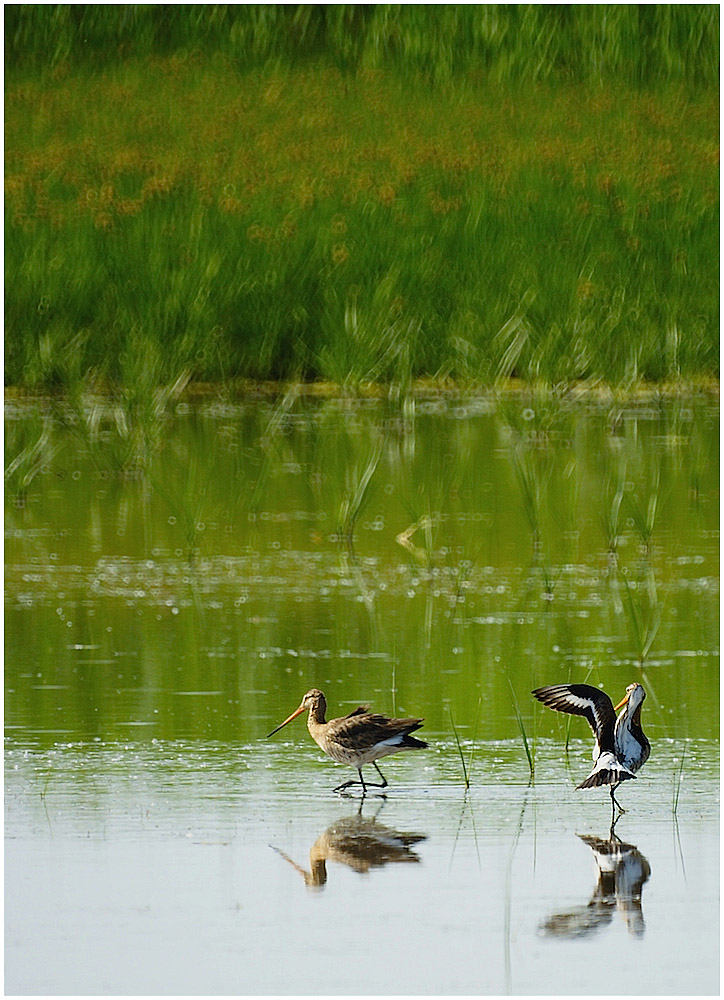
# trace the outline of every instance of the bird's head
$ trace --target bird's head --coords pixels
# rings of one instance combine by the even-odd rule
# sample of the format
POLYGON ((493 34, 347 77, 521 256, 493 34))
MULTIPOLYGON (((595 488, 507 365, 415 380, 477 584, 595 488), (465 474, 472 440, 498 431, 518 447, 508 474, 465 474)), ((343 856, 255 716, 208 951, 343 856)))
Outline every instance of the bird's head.
POLYGON ((267 739, 273 735, 304 712, 308 710, 313 710, 316 716, 321 708, 322 716, 326 708, 326 701, 322 692, 317 689, 310 689, 304 696, 298 708, 285 720, 269 733, 267 739))
POLYGON ((638 683, 632 683, 626 689, 626 694, 623 700, 619 704, 615 706, 615 712, 624 706, 628 706, 628 711, 630 715, 637 711, 641 706, 646 697, 646 693, 642 685, 638 683))

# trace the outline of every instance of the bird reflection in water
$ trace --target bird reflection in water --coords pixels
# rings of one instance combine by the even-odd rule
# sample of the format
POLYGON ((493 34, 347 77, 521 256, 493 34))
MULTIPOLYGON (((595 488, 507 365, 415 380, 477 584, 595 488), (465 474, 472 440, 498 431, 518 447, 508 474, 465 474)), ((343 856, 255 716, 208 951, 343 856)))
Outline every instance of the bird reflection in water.
POLYGON ((643 936, 645 929, 642 907, 642 890, 651 873, 649 863, 636 847, 622 842, 613 832, 612 827, 609 839, 586 835, 578 835, 592 850, 598 870, 598 880, 591 899, 588 904, 564 912, 552 914, 542 924, 540 930, 544 936, 571 938, 582 938, 595 932, 607 925, 613 920, 614 913, 618 912, 624 921, 630 934, 637 937, 643 936))
POLYGON ((390 863, 419 863, 421 859, 413 849, 415 845, 428 838, 424 834, 398 831, 378 823, 375 818, 369 819, 363 816, 361 810, 353 816, 345 816, 333 824, 318 837, 309 852, 309 872, 278 848, 272 848, 302 875, 307 886, 314 889, 322 888, 327 880, 327 861, 334 861, 346 865, 362 875, 390 863))

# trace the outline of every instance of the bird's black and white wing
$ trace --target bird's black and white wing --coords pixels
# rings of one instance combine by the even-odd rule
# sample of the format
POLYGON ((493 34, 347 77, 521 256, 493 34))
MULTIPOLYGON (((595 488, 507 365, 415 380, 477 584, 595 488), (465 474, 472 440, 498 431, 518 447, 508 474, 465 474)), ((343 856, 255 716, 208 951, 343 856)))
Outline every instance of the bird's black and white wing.
POLYGON ((563 713, 577 715, 586 718, 593 732, 596 742, 593 754, 594 761, 602 752, 609 751, 615 754, 615 740, 614 736, 616 717, 612 701, 606 693, 590 685, 582 684, 560 684, 535 689, 532 694, 547 707, 563 713))

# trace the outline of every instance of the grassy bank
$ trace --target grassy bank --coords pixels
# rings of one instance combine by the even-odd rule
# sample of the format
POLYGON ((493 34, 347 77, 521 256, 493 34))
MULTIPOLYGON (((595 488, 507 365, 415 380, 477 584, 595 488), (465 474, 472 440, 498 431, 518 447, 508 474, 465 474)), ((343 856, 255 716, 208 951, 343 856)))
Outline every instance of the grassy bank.
POLYGON ((26 4, 5 6, 5 55, 7 68, 45 73, 67 65, 108 66, 133 58, 188 53, 221 54, 242 71, 274 61, 285 66, 304 65, 321 57, 348 75, 369 67, 418 74, 429 80, 446 81, 467 73, 499 83, 532 82, 626 83, 630 85, 672 83, 717 86, 719 77, 719 7, 713 4, 587 5, 518 4, 372 5, 250 4, 244 5, 98 4, 26 4))
POLYGON ((670 86, 651 89, 570 85, 505 86, 469 81, 431 88, 384 71, 360 69, 352 76, 329 64, 241 71, 232 59, 187 52, 73 69, 60 60, 54 73, 11 74, 6 90, 6 383, 40 388, 92 379, 122 384, 172 382, 182 370, 199 379, 254 378, 326 379, 352 387, 370 379, 405 386, 421 375, 487 382, 504 377, 558 381, 597 378, 613 384, 718 375, 718 103, 716 91, 670 86))

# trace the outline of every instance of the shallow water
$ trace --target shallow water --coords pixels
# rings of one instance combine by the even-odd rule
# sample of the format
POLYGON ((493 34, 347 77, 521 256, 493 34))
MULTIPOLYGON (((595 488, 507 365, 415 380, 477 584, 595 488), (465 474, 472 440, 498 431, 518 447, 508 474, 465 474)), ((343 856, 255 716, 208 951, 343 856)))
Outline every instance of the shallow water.
MULTIPOLYGON (((58 745, 49 751, 9 746, 6 767, 6 991, 10 993, 305 994, 607 993, 611 984, 591 976, 611 975, 621 992, 633 994, 715 994, 718 989, 718 900, 719 868, 717 748, 705 741, 686 745, 687 766, 676 813, 664 744, 639 778, 618 793, 628 811, 616 824, 618 858, 610 860, 608 795, 574 791, 556 741, 538 744, 535 785, 526 784, 526 761, 515 743, 479 745, 473 763, 474 786, 466 796, 456 773, 453 748, 432 733, 433 751, 390 761, 385 770, 391 785, 387 797, 342 798, 329 792, 342 770, 324 760, 312 744, 222 746, 174 741, 58 745), (615 970, 600 970, 601 954, 616 954, 615 970)), ((587 772, 588 745, 573 746, 570 767, 577 775, 587 772)))
POLYGON ((379 401, 301 400, 292 395, 280 401, 208 399, 133 425, 128 413, 98 401, 79 411, 48 404, 6 408, 6 993, 296 994, 711 993, 718 992, 719 736, 718 408, 705 398, 587 406, 540 395, 501 401, 440 395, 398 407, 379 401), (424 716, 429 750, 383 760, 389 795, 341 798, 330 790, 353 773, 324 759, 299 720, 268 741, 264 738, 314 685, 326 692, 331 717, 365 702, 388 714, 424 716), (642 718, 653 752, 639 778, 618 790, 625 809, 610 843, 610 802, 605 791, 574 791, 591 766, 586 722, 552 713, 529 697, 532 687, 570 680, 599 684, 618 701, 633 679, 648 690, 642 718), (466 793, 457 734, 471 783, 466 793))

